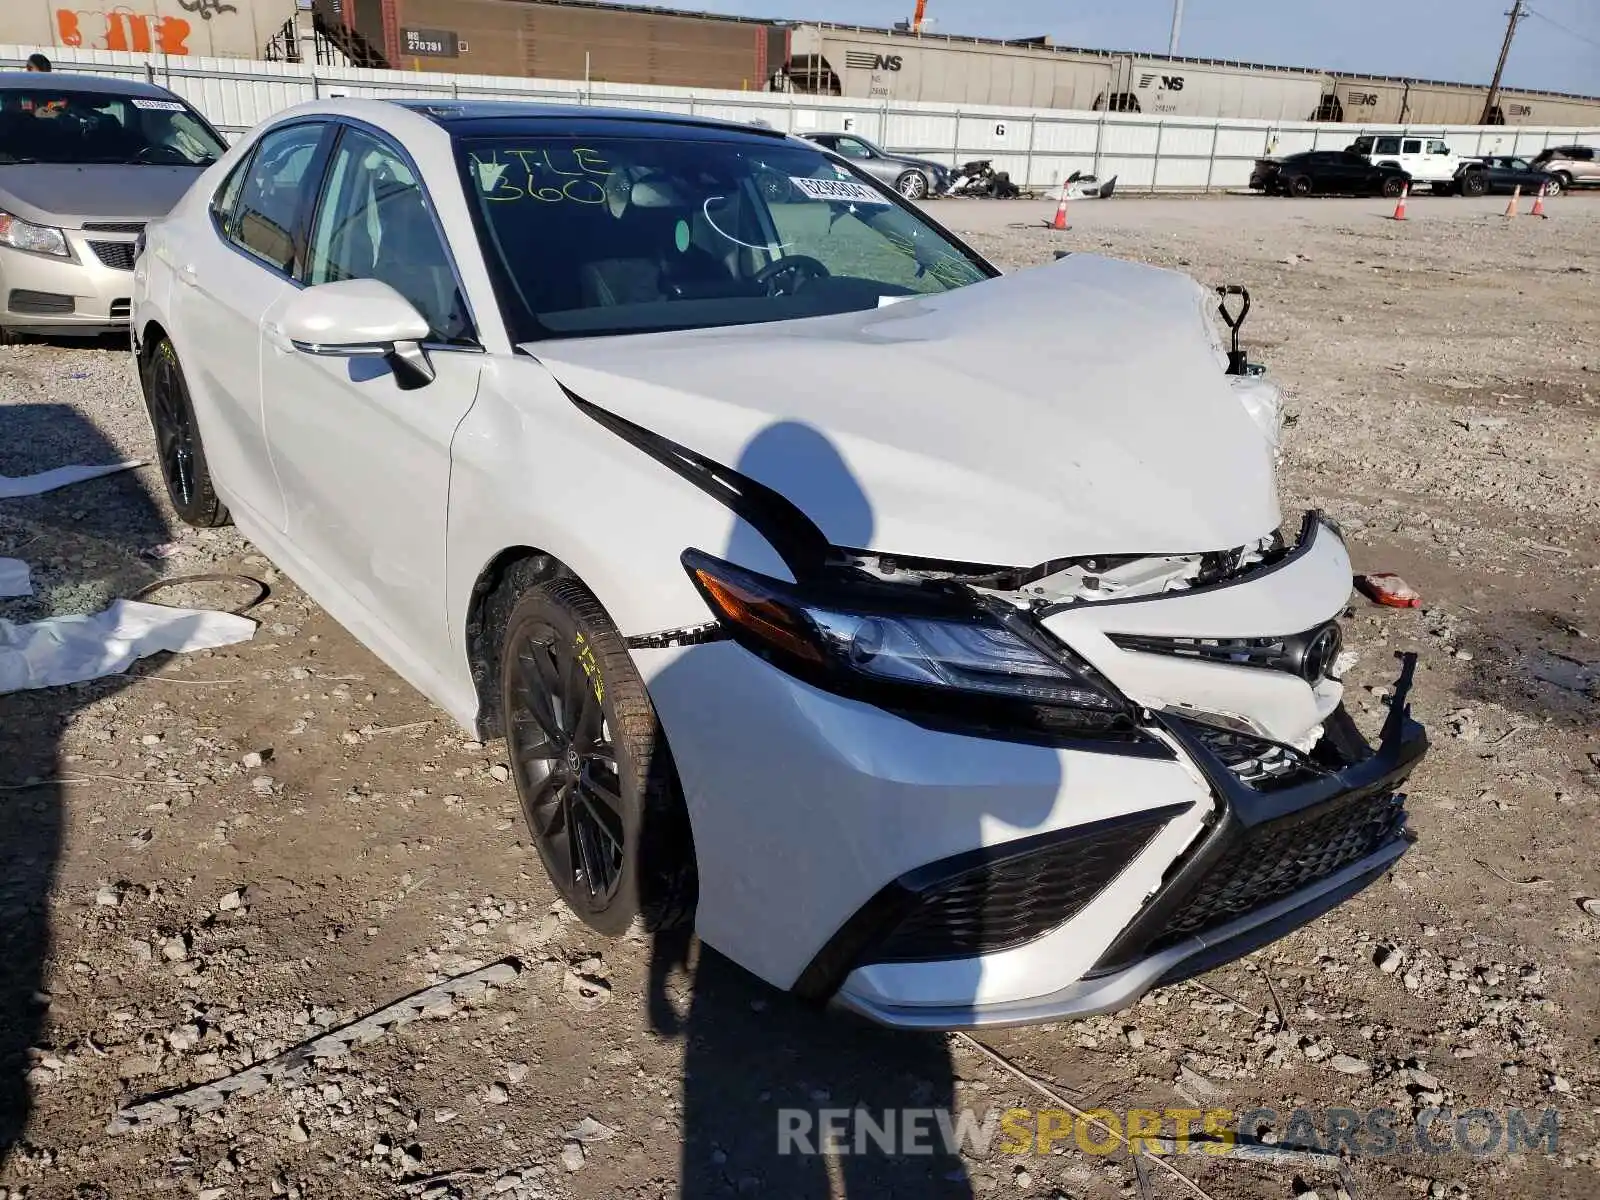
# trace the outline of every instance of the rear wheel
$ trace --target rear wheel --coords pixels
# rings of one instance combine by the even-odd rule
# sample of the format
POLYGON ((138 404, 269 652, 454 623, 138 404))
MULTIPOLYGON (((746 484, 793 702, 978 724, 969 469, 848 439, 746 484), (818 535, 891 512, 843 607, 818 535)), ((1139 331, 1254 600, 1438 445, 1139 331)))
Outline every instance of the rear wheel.
POLYGON ((1383 179, 1381 190, 1383 196, 1391 198, 1399 197, 1405 189, 1405 181, 1397 177, 1390 176, 1383 179))
POLYGON ((1466 196, 1473 197, 1484 195, 1488 190, 1488 180, 1482 171, 1473 171, 1465 174, 1460 183, 1461 193, 1466 196))
POLYGON ((1311 195, 1313 188, 1312 180, 1306 176, 1296 176, 1288 182, 1288 193, 1297 197, 1305 197, 1311 195))
POLYGON ((502 629, 500 675, 504 735, 524 818, 551 881, 576 916, 602 934, 618 936, 636 925, 652 931, 686 923, 692 915, 696 889, 692 837, 675 769, 649 697, 622 638, 596 598, 574 578, 554 578, 524 586, 512 581, 497 600, 496 624, 502 629))
POLYGON ((194 527, 217 527, 230 523, 228 511, 214 489, 185 377, 171 341, 163 336, 152 345, 140 369, 140 378, 170 502, 181 520, 194 527))

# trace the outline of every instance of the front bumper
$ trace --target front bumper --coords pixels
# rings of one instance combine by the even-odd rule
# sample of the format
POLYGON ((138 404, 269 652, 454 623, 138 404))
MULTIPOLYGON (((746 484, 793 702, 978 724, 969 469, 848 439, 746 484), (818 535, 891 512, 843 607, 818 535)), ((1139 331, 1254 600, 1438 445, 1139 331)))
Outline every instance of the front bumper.
POLYGON ((66 230, 70 257, 59 257, 0 247, 0 327, 15 331, 49 335, 87 336, 126 329, 130 319, 133 276, 135 233, 127 230, 109 231, 66 230))
POLYGON ((930 1030, 1015 1026, 1081 1017, 1123 1009, 1154 988, 1179 982, 1239 958, 1307 924, 1382 877, 1407 850, 1413 839, 1404 822, 1403 796, 1398 791, 1427 750, 1427 737, 1405 707, 1414 662, 1407 660, 1379 748, 1371 757, 1296 788, 1263 793, 1241 784, 1225 764, 1179 727, 1174 729, 1186 753, 1213 786, 1221 804, 1205 835, 1178 861, 1138 914, 1085 976, 1049 993, 991 1005, 917 1005, 878 993, 856 973, 831 997, 834 1005, 891 1028, 930 1030), (1336 818, 1342 812, 1363 818, 1342 823, 1348 843, 1340 857, 1337 842, 1319 828, 1317 844, 1334 857, 1308 871, 1304 852, 1273 858, 1264 847, 1273 840, 1336 818), (1291 871, 1314 876, 1297 887, 1272 887, 1285 881, 1285 861, 1291 871), (1240 886, 1240 879, 1253 881, 1255 894, 1240 886))

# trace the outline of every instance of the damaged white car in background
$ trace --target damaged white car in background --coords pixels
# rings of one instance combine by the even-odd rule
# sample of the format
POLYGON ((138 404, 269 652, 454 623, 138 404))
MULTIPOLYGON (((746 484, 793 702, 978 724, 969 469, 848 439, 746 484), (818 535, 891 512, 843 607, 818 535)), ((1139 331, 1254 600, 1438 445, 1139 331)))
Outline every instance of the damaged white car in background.
POLYGON ((519 799, 553 886, 581 918, 604 933, 692 921, 703 939, 772 984, 899 1027, 948 1028, 1049 1020, 1108 1010, 1253 949, 1313 919, 1384 874, 1410 843, 1401 788, 1427 746, 1407 707, 1408 661, 1376 748, 1353 727, 1334 671, 1352 568, 1338 526, 1319 514, 1283 521, 1274 486, 1282 398, 1213 320, 1217 297, 1183 275, 1084 254, 1006 277, 895 194, 805 142, 761 129, 654 114, 502 104, 339 101, 292 109, 239 142, 166 219, 149 226, 137 273, 134 331, 151 420, 175 508, 198 525, 231 520, 352 632, 471 731, 504 739, 519 799))

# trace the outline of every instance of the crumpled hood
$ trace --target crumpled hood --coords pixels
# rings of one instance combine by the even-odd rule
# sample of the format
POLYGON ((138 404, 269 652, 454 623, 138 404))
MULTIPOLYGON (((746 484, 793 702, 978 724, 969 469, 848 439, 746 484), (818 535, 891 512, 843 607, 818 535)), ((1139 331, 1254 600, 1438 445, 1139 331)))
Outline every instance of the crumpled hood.
POLYGON ((0 208, 33 223, 72 228, 80 227, 84 221, 120 220, 128 222, 164 217, 203 172, 204 168, 158 165, 87 164, 83 165, 39 163, 0 166, 0 208))
POLYGON ((1270 447, 1229 385, 1222 348, 1203 311, 1209 295, 1186 275, 1097 256, 1075 254, 1059 262, 933 296, 843 315, 700 331, 538 342, 523 346, 577 396, 767 484, 800 507, 835 545, 971 563, 1029 567, 1055 558, 1102 554, 1187 553, 1235 548, 1268 534, 1279 522, 1270 447))

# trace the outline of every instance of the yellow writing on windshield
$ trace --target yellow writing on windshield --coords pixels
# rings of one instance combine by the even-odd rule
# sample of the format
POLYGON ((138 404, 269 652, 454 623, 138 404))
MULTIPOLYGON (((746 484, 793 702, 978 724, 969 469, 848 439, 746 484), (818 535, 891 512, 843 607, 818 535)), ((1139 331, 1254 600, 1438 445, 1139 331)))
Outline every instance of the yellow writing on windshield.
POLYGON ((606 203, 606 181, 613 171, 598 151, 588 148, 556 148, 496 150, 486 157, 475 152, 469 153, 469 167, 480 193, 485 199, 498 202, 528 200, 546 203, 570 202, 598 205, 606 203))

